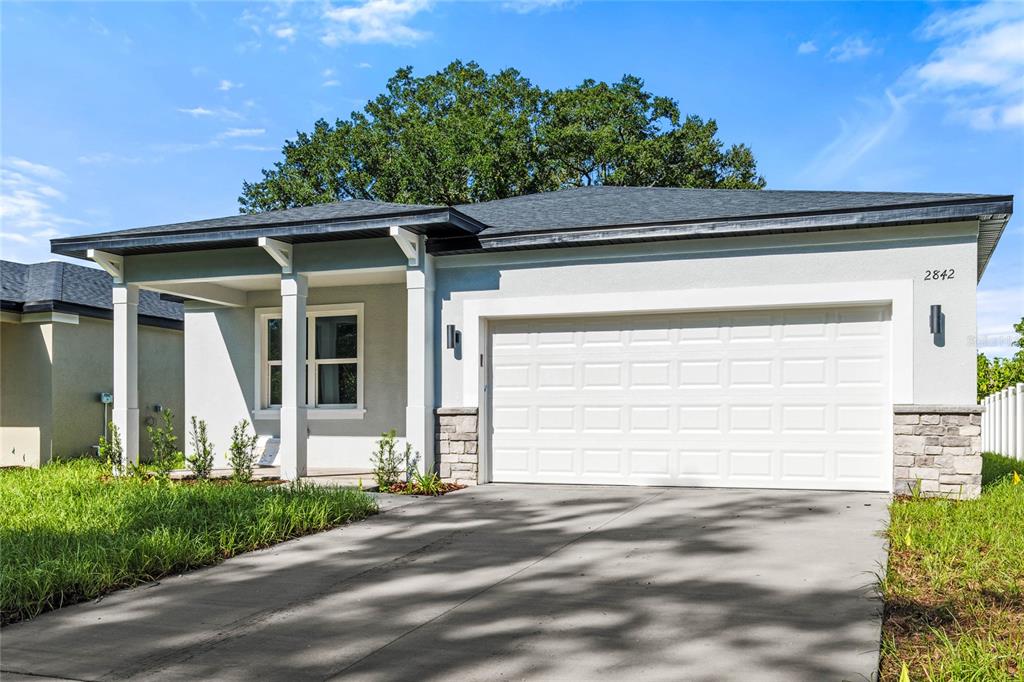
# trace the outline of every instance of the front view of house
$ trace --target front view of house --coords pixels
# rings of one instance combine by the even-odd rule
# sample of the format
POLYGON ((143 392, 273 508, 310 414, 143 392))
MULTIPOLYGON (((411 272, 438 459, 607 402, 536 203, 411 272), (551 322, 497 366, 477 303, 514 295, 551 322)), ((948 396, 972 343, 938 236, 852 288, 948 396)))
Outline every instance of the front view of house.
POLYGON ((114 276, 114 415, 130 457, 139 451, 137 305, 140 288, 185 299, 185 415, 205 419, 221 457, 234 424, 248 418, 285 477, 303 477, 311 467, 366 470, 377 437, 392 427, 421 454, 420 465, 460 481, 905 491, 912 482, 926 492, 975 494, 980 470, 975 355, 975 288, 1012 210, 1012 196, 593 187, 452 207, 354 201, 53 240, 54 253, 93 259, 114 276))

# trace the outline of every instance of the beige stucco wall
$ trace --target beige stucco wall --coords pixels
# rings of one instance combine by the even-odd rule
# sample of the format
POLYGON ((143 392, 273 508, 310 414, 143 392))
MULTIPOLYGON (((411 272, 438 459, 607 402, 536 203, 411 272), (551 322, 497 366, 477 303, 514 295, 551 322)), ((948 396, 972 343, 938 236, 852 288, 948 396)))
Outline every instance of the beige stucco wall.
MULTIPOLYGON (((372 446, 381 433, 393 428, 404 436, 406 396, 406 287, 402 284, 377 284, 365 286, 310 288, 307 305, 363 303, 364 371, 364 419, 309 420, 309 467, 358 467, 367 465, 372 446)), ((280 307, 280 294, 274 290, 248 293, 248 307, 226 308, 190 302, 186 304, 186 413, 207 421, 218 459, 223 463, 232 426, 243 419, 250 420, 260 436, 279 436, 279 422, 275 419, 254 419, 257 402, 255 393, 257 309, 280 307)))
MULTIPOLYGON (((79 315, 77 324, 67 322, 3 324, 2 353, 2 402, 0 406, 0 436, 4 455, 3 464, 22 464, 36 466, 49 460, 51 456, 72 457, 91 453, 103 431, 104 410, 98 394, 112 391, 112 322, 79 315), (12 446, 20 454, 10 457, 12 446), (24 447, 27 458, 20 455, 24 447)), ((142 458, 149 458, 151 450, 144 428, 148 421, 160 416, 152 409, 156 403, 173 410, 180 442, 184 443, 184 372, 183 331, 139 325, 139 374, 140 416, 143 426, 140 442, 142 458)))
POLYGON ((53 324, 6 323, 0 324, 0 465, 38 466, 49 459, 51 436, 51 368, 50 353, 53 331, 53 324))

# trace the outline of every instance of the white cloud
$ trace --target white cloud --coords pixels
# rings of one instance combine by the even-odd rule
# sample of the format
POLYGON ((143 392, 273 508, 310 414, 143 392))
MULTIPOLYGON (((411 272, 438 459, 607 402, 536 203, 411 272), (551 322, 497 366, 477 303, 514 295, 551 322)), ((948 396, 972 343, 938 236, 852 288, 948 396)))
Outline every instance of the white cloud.
POLYGON ((363 0, 360 4, 338 6, 328 3, 322 15, 326 23, 320 40, 325 44, 332 47, 344 44, 361 43, 413 44, 426 38, 428 34, 409 25, 410 20, 430 7, 430 0, 363 0))
POLYGON ((809 54, 817 52, 818 48, 814 41, 809 41, 800 42, 797 48, 797 53, 802 55, 805 54, 809 54))
POLYGON ((367 62, 359 62, 361 63, 357 64, 357 68, 363 69, 367 69, 372 67, 372 64, 371 64, 367 62))
POLYGON ((251 151, 260 152, 277 151, 279 147, 261 145, 245 144, 238 144, 233 147, 233 149, 241 151, 251 151))
POLYGON ((977 129, 1024 127, 1024 3, 990 2, 953 11, 938 11, 921 27, 920 34, 924 39, 941 41, 925 62, 911 71, 916 86, 925 91, 942 95, 953 119, 960 120, 977 129))
POLYGON ((879 50, 858 37, 847 38, 841 43, 831 48, 828 53, 829 59, 838 62, 846 62, 867 57, 879 51, 879 50))
POLYGON ((231 128, 219 134, 219 137, 224 138, 257 137, 265 134, 266 130, 262 128, 231 128))
POLYGON ((66 181, 64 173, 55 168, 16 157, 5 158, 0 172, 0 241, 5 258, 27 261, 45 260, 50 257, 48 239, 65 234, 68 228, 88 224, 83 221, 65 216, 57 204, 67 201, 64 191, 50 183, 66 181))
POLYGON ((135 164, 144 161, 141 157, 132 157, 120 155, 109 152, 102 152, 94 154, 78 156, 77 160, 80 164, 87 165, 108 165, 117 163, 124 164, 135 164))
POLYGON ((983 287, 977 291, 977 339, 978 351, 990 356, 1010 357, 1018 350, 1010 344, 1016 336, 1012 326, 1024 316, 1024 283, 1013 286, 990 289, 983 287))
POLYGON ((228 91, 239 88, 243 87, 243 84, 234 82, 226 79, 219 80, 219 83, 217 89, 220 91, 228 91))
POLYGON ((294 42, 296 35, 296 28, 286 25, 281 27, 274 29, 273 33, 277 38, 289 41, 290 42, 294 42))
POLYGON ((335 87, 340 85, 340 81, 334 77, 335 75, 335 70, 331 68, 327 68, 322 71, 322 76, 324 80, 321 87, 335 87))
POLYGON ((214 113, 213 111, 200 106, 192 108, 179 108, 178 112, 188 114, 194 117, 212 116, 214 113))
POLYGON ((42 164, 36 163, 17 157, 7 157, 6 161, 6 165, 12 168, 30 175, 49 180, 59 180, 64 177, 64 173, 56 168, 42 164))
POLYGON ((504 10, 511 11, 522 14, 538 11, 557 9, 570 5, 576 4, 576 0, 506 0, 501 6, 504 10))
POLYGON ((898 96, 888 89, 883 101, 865 102, 869 109, 867 113, 855 113, 852 120, 840 119, 840 134, 823 149, 801 174, 803 182, 812 187, 833 187, 842 180, 855 165, 870 152, 903 129, 907 121, 906 106, 909 95, 898 96))
POLYGON ((220 108, 213 110, 200 106, 192 108, 179 108, 178 111, 196 118, 214 117, 222 119, 239 119, 243 117, 236 112, 225 108, 220 108))

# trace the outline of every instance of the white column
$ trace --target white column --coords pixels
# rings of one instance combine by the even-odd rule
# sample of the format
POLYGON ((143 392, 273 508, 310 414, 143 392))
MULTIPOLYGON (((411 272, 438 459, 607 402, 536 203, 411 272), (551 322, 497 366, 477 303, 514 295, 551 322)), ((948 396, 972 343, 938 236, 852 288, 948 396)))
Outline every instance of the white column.
POLYGON ((991 414, 990 397, 987 396, 981 400, 981 404, 984 410, 982 414, 982 451, 989 451, 991 448, 990 444, 991 438, 991 414))
POLYGON ((416 452, 420 452, 420 465, 424 471, 432 471, 434 467, 434 323, 434 276, 433 257, 424 253, 422 236, 417 247, 422 255, 417 266, 409 266, 407 273, 407 385, 406 438, 416 452))
POLYGON ((114 396, 112 419, 120 435, 123 451, 122 464, 137 463, 139 456, 138 356, 138 307, 139 289, 137 285, 114 283, 113 288, 113 383, 114 396))
POLYGON ((306 303, 308 284, 306 276, 297 274, 283 274, 281 280, 282 318, 282 401, 280 412, 280 440, 279 455, 281 475, 285 480, 294 480, 307 474, 307 440, 305 379, 306 375, 306 303))

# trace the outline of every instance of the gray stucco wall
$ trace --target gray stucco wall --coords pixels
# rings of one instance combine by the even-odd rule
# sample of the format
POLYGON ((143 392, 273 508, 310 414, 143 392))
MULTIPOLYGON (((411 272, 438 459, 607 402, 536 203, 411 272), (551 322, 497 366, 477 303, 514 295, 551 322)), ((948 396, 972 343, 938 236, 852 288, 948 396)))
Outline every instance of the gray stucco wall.
MULTIPOLYGON (((364 332, 364 419, 308 420, 310 466, 366 466, 373 443, 383 432, 393 428, 404 436, 406 395, 406 290, 403 284, 379 284, 364 286, 310 288, 307 305, 362 303, 364 332)), ((250 419, 259 435, 274 437, 280 435, 277 419, 254 419, 257 402, 255 391, 256 357, 256 309, 280 307, 280 294, 274 290, 248 293, 248 306, 243 308, 225 308, 194 303, 186 304, 186 413, 206 420, 219 458, 223 457, 230 439, 231 427, 243 419, 250 419)))
MULTIPOLYGON (((53 409, 56 416, 54 420, 54 453, 63 456, 75 456, 90 452, 103 432, 104 410, 98 394, 113 390, 113 328, 112 321, 80 317, 78 325, 57 325, 55 333, 53 409)), ((148 461, 152 452, 145 426, 162 424, 161 416, 152 408, 158 404, 174 412, 174 422, 180 445, 184 445, 184 365, 183 332, 144 325, 139 325, 139 371, 140 457, 148 461)))
POLYGON ((52 374, 49 350, 52 339, 52 324, 30 324, 2 323, 0 327, 0 465, 38 466, 49 459, 51 436, 51 388, 52 374))
MULTIPOLYGON (((436 338, 440 338, 446 324, 463 325, 463 305, 466 301, 498 297, 517 297, 634 292, 641 297, 645 292, 781 285, 904 280, 913 282, 913 402, 924 403, 975 404, 976 360, 976 221, 951 224, 750 237, 712 239, 447 257, 437 259, 436 338), (929 305, 942 304, 947 333, 939 345, 928 331, 929 305), (956 270, 954 279, 925 281, 925 270, 956 270)), ((464 406, 462 372, 478 370, 477 358, 463 358, 444 348, 438 353, 436 398, 440 407, 464 406)))
MULTIPOLYGON (((98 394, 112 391, 113 364, 112 351, 113 336, 112 321, 79 316, 77 322, 3 324, 2 424, 4 463, 38 465, 49 460, 50 456, 71 457, 92 453, 103 430, 104 410, 98 394), (38 428, 40 441, 34 461, 22 461, 20 456, 8 463, 12 443, 24 436, 23 428, 38 428)), ((183 332, 139 325, 139 397, 141 421, 140 446, 142 459, 150 458, 151 449, 144 425, 159 422, 159 415, 152 409, 157 403, 173 411, 180 444, 184 442, 184 371, 183 332)))

